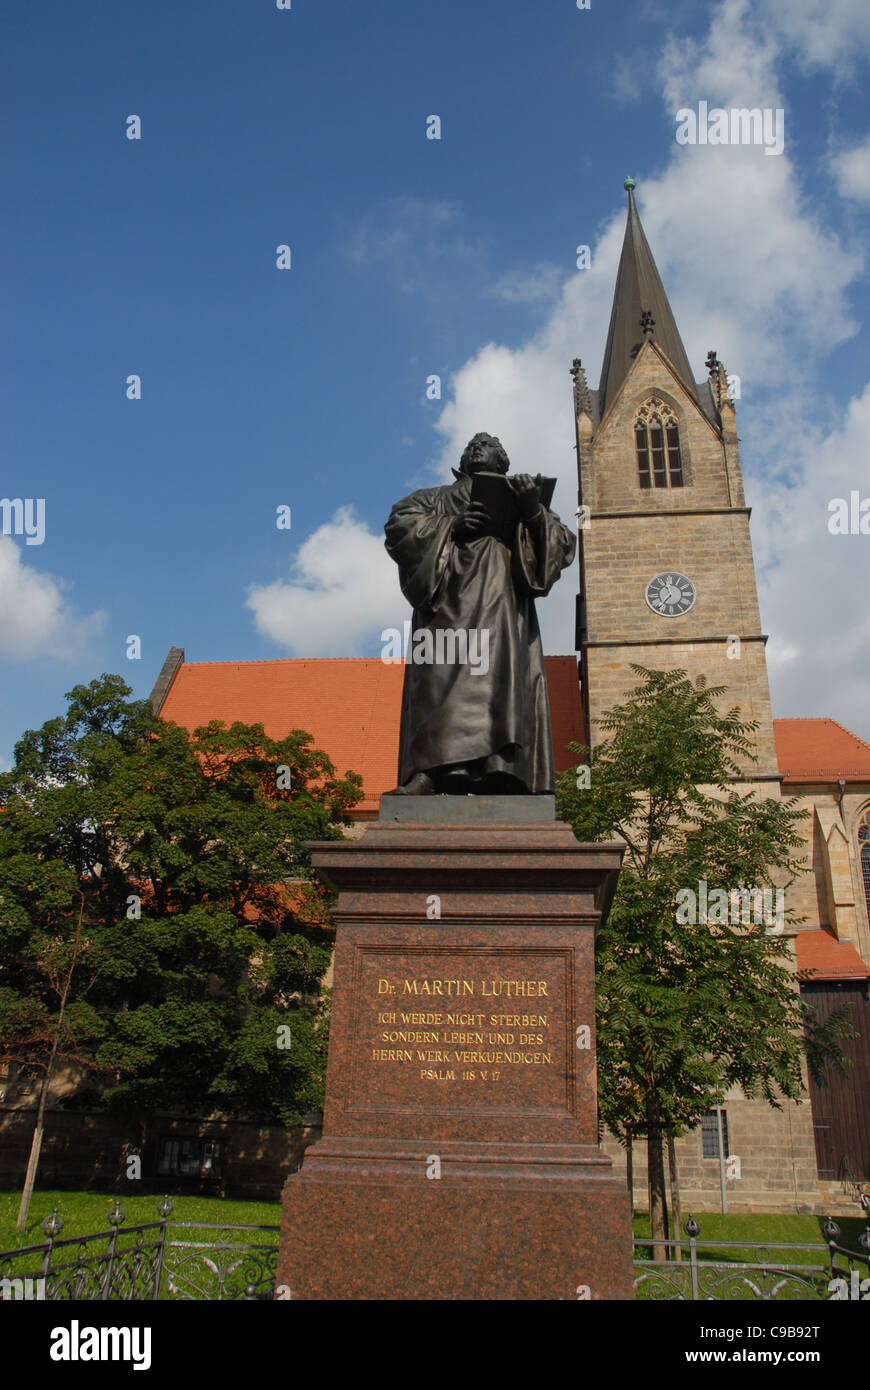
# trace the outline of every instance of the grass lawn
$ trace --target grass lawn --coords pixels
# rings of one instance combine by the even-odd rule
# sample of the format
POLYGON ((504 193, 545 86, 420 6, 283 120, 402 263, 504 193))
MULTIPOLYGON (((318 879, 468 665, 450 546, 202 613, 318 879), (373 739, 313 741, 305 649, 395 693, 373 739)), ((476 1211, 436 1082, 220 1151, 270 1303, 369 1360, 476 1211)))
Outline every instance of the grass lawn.
MULTIPOLYGON (((822 1231, 825 1218, 820 1216, 789 1214, 741 1213, 694 1213, 701 1230, 698 1239, 699 1258, 745 1262, 752 1262, 752 1252, 732 1248, 704 1252, 704 1240, 751 1242, 760 1246, 769 1243, 794 1243, 805 1241, 811 1244, 826 1244, 822 1231)), ((867 1225, 860 1217, 835 1217, 841 1233, 838 1243, 849 1250, 859 1251, 858 1238, 867 1225)), ((822 1252, 799 1248, 788 1252, 771 1252, 771 1262, 818 1264, 826 1262, 822 1252)), ((635 1211, 634 1216, 634 1233, 636 1237, 650 1236, 649 1213, 635 1211)), ((680 1239, 688 1240, 682 1231, 680 1239)), ((688 1213, 683 1213, 683 1223, 687 1218, 688 1213)))
MULTIPOLYGON (((40 1225, 56 1204, 65 1223, 61 1238, 73 1237, 108 1229, 107 1214, 116 1197, 92 1192, 38 1191, 33 1195, 26 1230, 20 1234, 15 1229, 19 1200, 19 1192, 0 1192, 0 1250, 13 1249, 45 1241, 40 1225)), ((699 1248, 707 1241, 796 1242, 825 1243, 821 1229, 824 1218, 806 1215, 696 1213, 700 1227, 699 1248)), ((278 1226, 281 1214, 280 1203, 241 1201, 193 1196, 175 1196, 171 1220, 278 1226)), ((126 1216, 123 1229, 139 1223, 155 1221, 159 1195, 125 1196, 120 1197, 126 1216)), ((858 1238, 865 1226, 861 1219, 839 1217, 840 1243, 850 1249, 858 1250, 858 1238)), ((634 1233, 637 1238, 651 1234, 648 1213, 634 1212, 634 1233)), ((805 1250, 788 1253, 789 1262, 819 1262, 818 1254, 805 1250)), ((745 1259, 745 1254, 734 1250, 717 1252, 716 1258, 745 1259)))
MULTIPOLYGON (((17 1233, 16 1224, 20 1193, 0 1191, 0 1251, 43 1243, 46 1238, 41 1229, 42 1221, 56 1205, 65 1224, 59 1240, 109 1229, 106 1216, 116 1197, 90 1192, 38 1191, 33 1194, 25 1232, 17 1233)), ((277 1226, 280 1222, 280 1203, 238 1201, 194 1196, 170 1197, 174 1204, 171 1221, 196 1221, 277 1226)), ((141 1223, 156 1221, 160 1195, 136 1196, 122 1195, 120 1201, 126 1215, 122 1230, 141 1223)), ((274 1233, 250 1234, 259 1243, 274 1243, 274 1233)), ((175 1233, 175 1239, 197 1239, 197 1233, 175 1233)))
MULTIPOLYGON (((701 1297, 725 1298, 730 1301, 753 1301, 763 1289, 765 1297, 825 1301, 828 1297, 828 1274, 811 1276, 812 1288, 786 1274, 739 1271, 736 1266, 756 1266, 766 1264, 780 1271, 784 1267, 808 1266, 828 1271, 829 1257, 822 1229, 825 1218, 805 1215, 694 1213, 700 1227, 697 1245, 699 1266, 709 1263, 735 1267, 733 1277, 711 1268, 706 1276, 700 1271, 701 1297), (736 1246, 711 1248, 703 1243, 709 1241, 730 1241, 751 1242, 755 1248, 741 1249, 736 1246), (789 1250, 768 1249, 771 1244, 791 1243, 789 1250), (812 1249, 796 1244, 802 1240, 825 1249, 812 1249)), ((688 1298, 690 1285, 689 1251, 683 1246, 681 1266, 668 1266, 662 1276, 673 1298, 677 1289, 688 1298)), ((860 1218, 836 1217, 840 1229, 839 1246, 859 1252, 858 1238, 867 1225, 860 1218)), ((649 1276, 638 1285, 637 1298, 641 1301, 661 1298, 660 1278, 653 1273, 655 1265, 647 1265, 649 1276)), ((650 1234, 649 1215, 645 1212, 634 1212, 634 1236, 641 1238, 650 1234)), ((652 1247, 636 1247, 635 1259, 652 1259, 652 1247)))
MULTIPOLYGON (((825 1218, 807 1215, 695 1213, 700 1229, 697 1247, 699 1265, 707 1262, 731 1266, 767 1264, 776 1268, 806 1266, 827 1270, 829 1259, 827 1249, 812 1249, 796 1244, 802 1240, 814 1245, 826 1245, 822 1230, 825 1218), (711 1248, 703 1243, 709 1241, 729 1241, 752 1242, 756 1249, 741 1249, 736 1246, 711 1248), (770 1244, 791 1243, 789 1250, 766 1249, 770 1244)), ((715 1296, 734 1301, 753 1301, 752 1286, 768 1289, 767 1296, 815 1300, 827 1298, 828 1277, 812 1276, 813 1291, 785 1275, 740 1273, 735 1267, 735 1277, 730 1280, 715 1270, 708 1272, 713 1284, 706 1286, 702 1275, 701 1296, 716 1288, 715 1296)), ((840 1230, 839 1246, 859 1252, 858 1238, 866 1227, 861 1218, 837 1217, 840 1230)), ((684 1245, 679 1272, 666 1276, 668 1284, 682 1290, 688 1297, 689 1279, 689 1252, 684 1245)), ((637 1298, 642 1301, 662 1296, 655 1290, 659 1279, 654 1276, 638 1285, 637 1298)), ((635 1237, 648 1236, 651 1230, 647 1212, 634 1212, 635 1237)), ((652 1247, 638 1247, 635 1252, 635 1259, 652 1259, 652 1247)))

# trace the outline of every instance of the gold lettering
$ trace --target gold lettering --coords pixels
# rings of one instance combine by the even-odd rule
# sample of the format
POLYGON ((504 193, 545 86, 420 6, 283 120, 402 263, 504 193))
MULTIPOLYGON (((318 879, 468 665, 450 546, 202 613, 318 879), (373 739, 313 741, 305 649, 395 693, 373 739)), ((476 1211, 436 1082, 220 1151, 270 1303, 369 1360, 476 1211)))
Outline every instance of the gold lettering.
POLYGON ((408 978, 392 983, 384 977, 378 980, 378 995, 402 993, 405 997, 455 999, 475 994, 498 1002, 505 1011, 490 1013, 410 1009, 398 1012, 376 1012, 379 1045, 371 1048, 372 1063, 405 1063, 417 1061, 422 1079, 453 1080, 461 1075, 452 1069, 459 1063, 465 1066, 460 1079, 486 1083, 500 1073, 481 1069, 494 1064, 507 1067, 553 1066, 555 1053, 546 1047, 548 1015, 529 1012, 508 1012, 510 1002, 549 996, 546 980, 509 979, 408 978))
POLYGON ((541 981, 506 980, 507 981, 490 980, 481 982, 481 994, 485 997, 504 997, 509 998, 547 996, 547 982, 541 981))
MULTIPOLYGON (((512 1015, 502 1015, 494 1014, 489 1016, 489 1025, 494 1028, 501 1027, 521 1027, 526 1028, 547 1026, 547 1016, 534 1014, 512 1015)), ((447 1023, 454 1021, 448 1016, 447 1023)))
POLYGON ((439 979, 425 979, 421 981, 404 979, 402 989, 404 994, 422 994, 444 996, 445 994, 449 997, 474 994, 474 984, 466 980, 454 979, 445 980, 439 979))
POLYGON ((471 1063, 496 1063, 504 1065, 552 1065, 552 1055, 550 1051, 544 1052, 536 1051, 532 1052, 513 1049, 507 1051, 483 1049, 468 1049, 454 1052, 455 1061, 462 1064, 471 1063))
POLYGON ((381 1036, 383 1042, 421 1043, 438 1042, 439 1038, 438 1032, 433 1030, 425 1030, 415 1031, 395 1030, 383 1030, 381 1036))

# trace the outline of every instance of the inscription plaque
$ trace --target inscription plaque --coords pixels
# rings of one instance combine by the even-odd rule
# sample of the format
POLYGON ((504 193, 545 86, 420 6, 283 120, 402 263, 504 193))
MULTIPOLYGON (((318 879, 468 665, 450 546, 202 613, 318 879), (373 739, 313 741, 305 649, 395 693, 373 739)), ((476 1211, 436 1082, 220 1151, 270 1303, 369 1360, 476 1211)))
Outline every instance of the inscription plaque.
POLYGON ((572 953, 529 949, 391 950, 382 947, 359 951, 355 995, 352 1109, 492 1110, 514 1114, 529 1111, 570 1112, 572 1090, 570 1032, 572 953))

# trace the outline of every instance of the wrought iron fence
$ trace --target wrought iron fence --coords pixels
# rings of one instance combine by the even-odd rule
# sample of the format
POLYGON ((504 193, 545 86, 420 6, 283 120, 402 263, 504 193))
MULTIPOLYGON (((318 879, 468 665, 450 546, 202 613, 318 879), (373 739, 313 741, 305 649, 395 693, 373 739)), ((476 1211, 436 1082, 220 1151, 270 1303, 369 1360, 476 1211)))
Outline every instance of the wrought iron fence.
MULTIPOLYGON (((56 1209, 43 1223, 44 1243, 0 1253, 0 1300, 271 1300, 274 1296, 279 1226, 171 1221, 173 1204, 165 1197, 158 1206, 158 1220, 122 1229, 126 1215, 117 1200, 107 1218, 112 1229, 75 1238, 59 1238, 64 1224, 56 1209)), ((860 1251, 850 1251, 839 1244, 840 1228, 830 1219, 822 1226, 826 1244, 699 1241, 700 1225, 691 1215, 684 1226, 686 1241, 634 1239, 635 1293, 639 1299, 701 1301, 719 1300, 778 1301, 870 1298, 870 1226, 859 1238, 860 1251), (639 1250, 663 1248, 663 1260, 638 1257, 639 1250), (798 1251, 810 1261, 797 1260, 798 1251)))
POLYGON ((158 1207, 158 1220, 121 1229, 126 1215, 117 1200, 107 1217, 112 1229, 75 1238, 59 1238, 64 1224, 56 1209, 43 1223, 46 1243, 0 1253, 0 1299, 69 1300, 260 1300, 273 1298, 280 1227, 172 1221, 173 1203, 164 1197, 158 1207))
POLYGON ((860 1251, 850 1251, 839 1244, 840 1227, 828 1217, 822 1228, 826 1244, 773 1242, 765 1244, 728 1240, 699 1242, 700 1226, 691 1215, 683 1227, 688 1240, 680 1241, 639 1238, 634 1240, 635 1253, 644 1248, 663 1249, 664 1259, 634 1258, 636 1297, 643 1300, 726 1301, 780 1301, 861 1299, 870 1296, 870 1226, 859 1238, 860 1251), (808 1262, 794 1258, 799 1254, 812 1257, 808 1262))

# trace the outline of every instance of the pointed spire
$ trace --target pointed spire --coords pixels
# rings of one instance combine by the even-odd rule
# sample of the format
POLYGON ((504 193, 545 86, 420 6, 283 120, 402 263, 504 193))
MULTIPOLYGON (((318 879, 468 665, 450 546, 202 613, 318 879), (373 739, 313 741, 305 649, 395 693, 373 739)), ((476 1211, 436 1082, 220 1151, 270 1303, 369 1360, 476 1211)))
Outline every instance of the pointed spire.
POLYGON ((686 389, 697 399, 697 393, 688 359, 662 283, 639 218, 634 199, 635 180, 628 178, 625 182, 629 202, 626 230, 617 277, 609 330, 601 372, 598 397, 601 417, 620 388, 641 345, 649 336, 668 359, 686 389))

